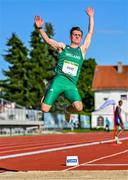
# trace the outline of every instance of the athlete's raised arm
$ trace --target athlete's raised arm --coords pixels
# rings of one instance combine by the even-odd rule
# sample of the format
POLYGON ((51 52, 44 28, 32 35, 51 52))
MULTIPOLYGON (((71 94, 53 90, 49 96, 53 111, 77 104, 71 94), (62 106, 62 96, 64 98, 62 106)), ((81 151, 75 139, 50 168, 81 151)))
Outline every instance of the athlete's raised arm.
POLYGON ((94 31, 94 9, 90 7, 88 7, 86 11, 86 12, 89 17, 89 23, 88 32, 85 38, 84 42, 81 46, 81 49, 84 54, 86 53, 86 51, 90 45, 94 31))
POLYGON ((34 23, 35 21, 35 24, 39 31, 43 39, 46 43, 59 51, 60 50, 65 48, 65 44, 60 42, 58 42, 48 37, 48 36, 45 31, 44 32, 42 25, 43 27, 44 22, 43 18, 42 20, 40 16, 35 16, 34 23))

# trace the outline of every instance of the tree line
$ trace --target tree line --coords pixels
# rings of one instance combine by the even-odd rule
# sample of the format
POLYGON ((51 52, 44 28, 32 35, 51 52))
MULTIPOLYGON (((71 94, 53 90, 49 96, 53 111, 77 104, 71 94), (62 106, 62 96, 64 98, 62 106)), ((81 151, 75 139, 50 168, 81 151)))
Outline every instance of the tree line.
MULTIPOLYGON (((35 109, 40 109, 40 99, 44 94, 49 82, 53 78, 54 74, 54 68, 57 62, 57 56, 58 54, 56 50, 46 44, 42 39, 35 26, 34 29, 30 36, 30 48, 28 49, 24 44, 20 38, 14 33, 12 33, 11 37, 7 40, 6 44, 7 48, 6 54, 3 55, 3 60, 9 63, 8 70, 3 70, 3 75, 4 73, 5 79, 0 81, 0 85, 1 91, 0 97, 8 100, 13 101, 28 108, 31 107, 35 109)), ((82 99, 84 106, 84 111, 89 112, 93 111, 94 107, 94 94, 91 89, 94 72, 95 66, 96 66, 96 62, 94 58, 89 58, 84 61, 78 84, 78 86, 82 99)), ((62 95, 56 102, 51 111, 57 110, 55 111, 61 111, 61 105, 69 103, 62 95)), ((45 23, 45 30, 49 37, 52 38, 54 37, 54 31, 53 27, 51 23, 45 23)))

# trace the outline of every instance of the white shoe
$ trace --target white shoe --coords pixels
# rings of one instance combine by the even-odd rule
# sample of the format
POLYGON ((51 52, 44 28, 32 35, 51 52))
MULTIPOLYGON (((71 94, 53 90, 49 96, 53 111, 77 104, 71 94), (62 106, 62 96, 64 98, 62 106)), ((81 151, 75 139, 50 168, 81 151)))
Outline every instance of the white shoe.
POLYGON ((118 140, 116 143, 118 144, 122 144, 122 142, 118 140))
POLYGON ((122 144, 122 143, 116 135, 115 139, 117 144, 122 144))
POLYGON ((115 138, 116 142, 118 139, 118 137, 116 135, 115 138))

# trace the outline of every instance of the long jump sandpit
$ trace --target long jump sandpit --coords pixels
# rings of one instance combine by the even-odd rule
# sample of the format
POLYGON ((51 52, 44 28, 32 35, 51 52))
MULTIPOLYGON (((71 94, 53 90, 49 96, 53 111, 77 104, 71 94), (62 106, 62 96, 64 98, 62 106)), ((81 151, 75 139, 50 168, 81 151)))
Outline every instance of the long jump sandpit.
POLYGON ((64 172, 60 171, 37 171, 19 172, 5 172, 0 174, 0 180, 36 180, 72 180, 91 180, 95 179, 96 180, 128 180, 128 170, 114 170, 102 171, 104 170, 98 171, 89 171, 83 170, 85 171, 68 171, 64 172))

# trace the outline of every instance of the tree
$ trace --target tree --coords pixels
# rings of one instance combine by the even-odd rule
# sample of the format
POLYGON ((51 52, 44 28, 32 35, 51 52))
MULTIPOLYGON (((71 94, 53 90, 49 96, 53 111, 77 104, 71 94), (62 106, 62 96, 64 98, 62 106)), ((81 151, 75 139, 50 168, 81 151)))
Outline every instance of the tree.
MULTIPOLYGON (((51 80, 54 74, 53 67, 55 66, 57 54, 55 50, 47 45, 42 39, 37 29, 35 28, 33 32, 31 34, 31 39, 30 43, 31 47, 30 57, 31 67, 31 76, 30 80, 31 86, 30 94, 32 101, 32 105, 36 107, 39 107, 40 105, 40 100, 41 98, 44 94, 46 89, 46 85, 49 80, 51 80)), ((50 23, 46 23, 45 26, 45 30, 49 37, 51 37, 54 35, 54 31, 52 26, 50 23)))
MULTIPOLYGON (((53 68, 56 62, 56 58, 57 54, 55 50, 44 43, 37 29, 35 28, 33 32, 31 34, 31 39, 30 41, 31 49, 29 50, 25 47, 20 39, 14 34, 12 34, 12 36, 7 42, 7 46, 9 47, 7 51, 7 54, 3 56, 5 60, 6 61, 10 64, 9 69, 10 70, 4 71, 4 76, 8 78, 0 82, 0 86, 2 87, 2 91, 4 91, 2 97, 7 99, 11 101, 14 101, 18 103, 27 107, 33 106, 31 107, 35 108, 40 107, 40 99, 44 94, 46 86, 46 82, 48 82, 52 78, 54 73, 53 68)), ((53 27, 50 23, 46 23, 45 28, 46 32, 49 36, 50 37, 54 35, 53 27)))
POLYGON ((78 86, 82 99, 84 106, 84 111, 87 112, 92 112, 94 109, 94 94, 91 89, 94 73, 95 68, 96 64, 96 63, 95 59, 89 58, 89 59, 84 61, 81 72, 78 84, 78 86))
POLYGON ((11 101, 14 101, 22 105, 26 104, 28 100, 29 96, 28 98, 28 74, 27 76, 28 70, 28 65, 29 63, 27 55, 28 55, 28 50, 23 44, 21 40, 13 33, 10 39, 8 40, 6 45, 8 46, 7 54, 6 54, 3 56, 6 62, 7 61, 9 64, 9 70, 3 72, 6 78, 5 80, 1 81, 1 85, 3 88, 4 93, 3 94, 3 98, 5 98, 11 101))

